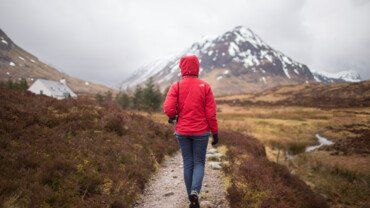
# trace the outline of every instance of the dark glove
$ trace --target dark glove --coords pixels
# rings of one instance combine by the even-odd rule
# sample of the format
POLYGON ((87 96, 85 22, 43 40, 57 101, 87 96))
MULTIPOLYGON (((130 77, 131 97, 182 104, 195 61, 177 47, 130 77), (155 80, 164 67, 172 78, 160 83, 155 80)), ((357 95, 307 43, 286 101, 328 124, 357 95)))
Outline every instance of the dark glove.
POLYGON ((216 145, 218 142, 218 134, 213 134, 212 138, 213 136, 213 140, 211 144, 212 144, 212 146, 216 145))
POLYGON ((174 124, 175 118, 174 116, 173 118, 169 118, 168 121, 169 124, 174 124))
POLYGON ((172 118, 170 118, 168 119, 168 123, 173 124, 178 121, 178 117, 176 116, 172 118))

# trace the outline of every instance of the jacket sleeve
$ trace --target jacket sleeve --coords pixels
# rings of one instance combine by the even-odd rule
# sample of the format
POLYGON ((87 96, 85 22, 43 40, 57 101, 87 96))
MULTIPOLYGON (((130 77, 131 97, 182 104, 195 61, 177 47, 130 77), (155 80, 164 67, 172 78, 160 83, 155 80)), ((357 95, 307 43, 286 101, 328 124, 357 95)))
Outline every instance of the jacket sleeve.
POLYGON ((163 105, 163 109, 164 113, 170 118, 174 118, 177 113, 177 101, 178 91, 177 86, 178 85, 174 84, 170 87, 170 89, 167 94, 163 105))
POLYGON ((209 87, 206 93, 206 107, 205 105, 206 111, 205 109, 206 114, 206 118, 209 126, 213 135, 218 133, 218 127, 217 116, 216 114, 217 108, 213 93, 211 87, 209 87))

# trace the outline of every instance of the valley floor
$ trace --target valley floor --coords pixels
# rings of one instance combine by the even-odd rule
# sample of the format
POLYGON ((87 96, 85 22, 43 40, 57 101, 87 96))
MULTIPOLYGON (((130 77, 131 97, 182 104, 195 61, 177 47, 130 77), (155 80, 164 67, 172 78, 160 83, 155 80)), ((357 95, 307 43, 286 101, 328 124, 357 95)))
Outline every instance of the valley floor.
MULTIPOLYGON (((83 99, 58 101, 44 96, 37 96, 30 93, 0 89, 0 143, 0 207, 29 207, 33 205, 43 207, 130 207, 140 193, 144 193, 136 205, 140 208, 149 207, 186 207, 186 195, 182 174, 182 160, 170 126, 153 121, 167 122, 166 117, 161 113, 138 115, 132 112, 122 110, 114 105, 99 105, 92 101, 83 99)), ((217 149, 223 156, 215 160, 224 160, 222 171, 210 169, 211 160, 207 159, 206 172, 201 197, 204 207, 229 207, 227 203, 232 207, 327 207, 327 203, 332 207, 338 208, 353 207, 370 207, 370 142, 370 107, 325 109, 287 106, 237 106, 219 105, 218 115, 220 130, 220 142, 217 149), (333 145, 322 147, 308 153, 304 152, 306 147, 317 144, 316 133, 334 142, 333 145)))
POLYGON ((324 109, 308 107, 282 106, 231 106, 226 105, 219 105, 219 111, 218 115, 220 128, 237 131, 254 137, 263 142, 266 147, 267 156, 270 160, 288 167, 290 171, 308 184, 313 190, 326 198, 331 207, 367 207, 370 203, 368 196, 370 196, 370 108, 366 107, 356 108, 338 108, 324 109), (306 147, 319 144, 315 135, 318 133, 334 142, 334 145, 324 146, 312 152, 305 152, 306 147))

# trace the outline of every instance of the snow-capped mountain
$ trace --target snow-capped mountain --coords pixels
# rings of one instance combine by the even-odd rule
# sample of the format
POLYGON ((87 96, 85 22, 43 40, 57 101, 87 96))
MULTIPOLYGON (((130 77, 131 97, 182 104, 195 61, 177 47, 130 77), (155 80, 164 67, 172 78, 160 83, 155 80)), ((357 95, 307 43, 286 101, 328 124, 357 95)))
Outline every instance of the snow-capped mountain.
POLYGON ((349 70, 350 71, 344 71, 336 73, 320 72, 316 71, 312 71, 313 74, 316 81, 319 82, 327 83, 340 82, 359 82, 361 81, 361 77, 360 76, 357 72, 349 70))
POLYGON ((180 71, 178 65, 179 58, 187 53, 192 53, 198 55, 200 62, 200 77, 211 84, 216 94, 232 94, 259 91, 279 85, 316 82, 315 78, 307 66, 293 60, 289 57, 271 47, 250 29, 239 26, 215 38, 204 38, 200 41, 195 43, 189 48, 175 56, 161 60, 152 64, 143 67, 139 69, 128 79, 123 83, 122 88, 133 87, 144 82, 150 77, 163 89, 172 83, 180 80, 180 71))

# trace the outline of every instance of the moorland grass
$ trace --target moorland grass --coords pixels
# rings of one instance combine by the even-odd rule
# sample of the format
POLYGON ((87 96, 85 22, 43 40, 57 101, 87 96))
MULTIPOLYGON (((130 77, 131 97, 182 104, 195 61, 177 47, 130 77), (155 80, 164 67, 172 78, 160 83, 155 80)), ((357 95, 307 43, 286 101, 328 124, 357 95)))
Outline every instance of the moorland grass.
POLYGON ((178 150, 177 144, 173 138, 171 129, 135 113, 123 111, 114 103, 105 103, 99 106, 96 102, 82 99, 60 101, 44 96, 39 96, 29 93, 0 88, 0 207, 130 207, 137 197, 142 191, 146 183, 165 156, 173 153, 178 150))

